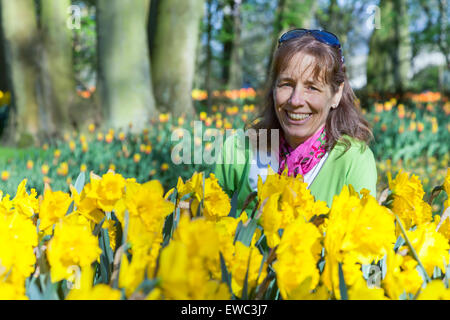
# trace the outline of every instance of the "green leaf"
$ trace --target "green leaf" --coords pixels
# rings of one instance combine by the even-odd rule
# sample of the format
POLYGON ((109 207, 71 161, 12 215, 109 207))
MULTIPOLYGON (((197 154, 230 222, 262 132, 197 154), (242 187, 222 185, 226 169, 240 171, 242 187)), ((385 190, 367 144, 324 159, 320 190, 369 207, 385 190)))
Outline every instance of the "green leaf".
POLYGON ((432 205, 433 200, 438 196, 440 192, 445 190, 443 186, 437 186, 435 187, 434 187, 429 197, 428 204, 431 205, 432 205))
MULTIPOLYGON (((236 218, 238 199, 239 194, 245 181, 246 176, 247 175, 243 174, 240 179, 237 190, 234 193, 231 200, 231 209, 228 216, 230 216, 236 218)), ((247 170, 248 165, 249 161, 246 161, 243 171, 245 173, 247 170)))
POLYGON ((108 284, 110 280, 113 260, 113 254, 112 250, 110 246, 108 231, 102 228, 100 232, 99 239, 99 245, 102 251, 100 258, 100 268, 102 283, 108 284))
POLYGON ((42 297, 43 300, 60 300, 57 293, 57 283, 52 283, 51 278, 49 274, 46 274, 43 278, 42 282, 46 284, 43 286, 42 297))
POLYGON ((394 251, 397 251, 399 247, 400 248, 403 244, 404 246, 405 241, 402 236, 399 236, 397 239, 397 240, 394 246, 394 251))
POLYGON ((73 212, 74 206, 74 201, 72 201, 65 215, 67 216, 68 215, 73 212))
POLYGON ((81 193, 84 187, 85 183, 85 172, 80 172, 80 173, 77 178, 74 186, 75 188, 79 194, 81 193))
POLYGON ((95 226, 93 233, 93 235, 97 237, 100 233, 102 229, 102 226, 106 218, 105 216, 100 222, 100 223, 95 226))
POLYGON ((166 217, 163 229, 163 242, 162 247, 166 247, 168 244, 172 236, 172 232, 173 228, 174 216, 173 218, 174 213, 171 213, 166 217))
POLYGON ((235 233, 234 242, 233 240, 233 245, 235 244, 239 237, 239 235, 241 231, 244 227, 242 221, 240 220, 237 226, 235 233))
POLYGON ((441 270, 437 267, 435 266, 432 277, 434 279, 441 279, 442 275, 442 274, 441 270))
POLYGON ((99 268, 100 266, 101 283, 106 284, 110 283, 109 282, 110 274, 108 266, 108 262, 105 255, 103 253, 100 257, 100 261, 99 268))
POLYGON ((344 278, 344 276, 342 267, 342 263, 339 263, 339 287, 341 298, 341 300, 348 300, 348 295, 347 288, 344 278))
POLYGON ((239 192, 237 191, 236 190, 233 194, 231 201, 231 208, 229 213, 228 216, 235 218, 236 218, 237 207, 238 201, 238 196, 239 192))
POLYGON ((318 262, 318 264, 319 272, 322 273, 325 265, 325 260, 322 260, 318 262))
POLYGON ((241 298, 244 300, 248 300, 248 279, 249 271, 251 256, 250 254, 249 259, 247 265, 246 275, 245 276, 244 281, 241 298))
POLYGON ((102 228, 101 233, 102 233, 103 245, 103 246, 105 250, 105 254, 109 262, 112 262, 114 257, 112 249, 110 245, 110 243, 109 234, 107 229, 102 228))
POLYGON ((227 284, 228 287, 231 294, 232 294, 231 281, 231 274, 228 272, 224 258, 221 252, 219 252, 220 256, 220 261, 222 276, 222 282, 227 284))
POLYGON ((148 295, 160 282, 160 280, 158 279, 145 279, 138 287, 135 291, 136 292, 140 292, 141 290, 144 295, 148 295))
POLYGON ((240 230, 240 231, 237 235, 237 240, 241 242, 248 247, 250 247, 253 236, 257 227, 257 221, 255 220, 251 220, 248 224, 247 226, 243 225, 240 230))
POLYGON ((38 284, 38 283, 35 277, 31 277, 27 279, 28 284, 26 286, 26 293, 27 297, 31 300, 43 300, 43 296, 38 284))
MULTIPOLYGON (((244 202, 243 206, 241 210, 240 215, 243 213, 248 206, 257 196, 257 192, 255 191, 249 194, 244 202)), ((256 205, 253 210, 251 217, 252 219, 254 218, 254 214, 256 210, 254 209, 258 206, 256 205)))
POLYGON ((278 292, 278 288, 276 284, 276 277, 273 277, 264 295, 264 300, 276 300, 277 292, 278 292))

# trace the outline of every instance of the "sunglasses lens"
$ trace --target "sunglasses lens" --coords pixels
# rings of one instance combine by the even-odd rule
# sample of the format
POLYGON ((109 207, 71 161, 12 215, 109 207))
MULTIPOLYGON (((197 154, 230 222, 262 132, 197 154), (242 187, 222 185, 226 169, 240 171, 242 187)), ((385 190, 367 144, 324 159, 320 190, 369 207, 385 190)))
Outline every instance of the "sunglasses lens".
POLYGON ((308 32, 305 30, 291 30, 293 31, 289 31, 283 34, 279 40, 279 43, 281 43, 285 41, 291 40, 291 39, 303 36, 303 35, 308 32))
POLYGON ((319 31, 314 34, 316 38, 317 39, 322 42, 326 43, 333 46, 340 45, 338 38, 334 35, 330 33, 323 31, 319 31))
POLYGON ((340 45, 338 38, 333 34, 325 31, 319 30, 296 29, 287 32, 282 35, 279 40, 280 45, 283 42, 296 38, 301 37, 306 34, 310 33, 318 40, 324 43, 334 46, 340 45))
MULTIPOLYGON (((336 35, 326 31, 322 30, 295 29, 283 34, 280 38, 278 42, 278 47, 284 42, 292 39, 301 37, 308 33, 312 34, 317 40, 323 43, 327 44, 331 46, 338 47, 342 51, 339 40, 336 35)), ((341 51, 341 54, 342 63, 344 63, 344 58, 341 51)))

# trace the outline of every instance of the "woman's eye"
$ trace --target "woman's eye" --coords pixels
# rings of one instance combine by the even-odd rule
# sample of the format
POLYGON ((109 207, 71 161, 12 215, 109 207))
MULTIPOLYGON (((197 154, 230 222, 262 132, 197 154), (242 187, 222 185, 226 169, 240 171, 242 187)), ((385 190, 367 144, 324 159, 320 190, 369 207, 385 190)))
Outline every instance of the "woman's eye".
POLYGON ((309 86, 310 91, 311 90, 313 90, 317 91, 318 89, 317 88, 313 86, 309 86))

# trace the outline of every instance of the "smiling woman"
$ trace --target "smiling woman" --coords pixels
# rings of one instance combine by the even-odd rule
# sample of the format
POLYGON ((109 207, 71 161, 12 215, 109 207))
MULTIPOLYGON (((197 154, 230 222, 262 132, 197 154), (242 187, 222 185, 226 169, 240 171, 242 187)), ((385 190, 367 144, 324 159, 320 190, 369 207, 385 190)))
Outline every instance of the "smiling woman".
MULTIPOLYGON (((357 192, 366 189, 376 198, 377 171, 373 154, 368 145, 373 136, 368 123, 364 118, 348 80, 339 41, 335 35, 325 31, 297 29, 284 34, 279 41, 279 46, 274 55, 266 98, 266 105, 256 125, 250 128, 256 130, 257 146, 247 147, 238 142, 237 136, 231 137, 225 144, 222 153, 223 161, 231 153, 244 153, 246 160, 244 164, 229 163, 222 161, 216 165, 215 174, 224 189, 231 195, 238 191, 238 209, 242 207, 248 195, 255 190, 259 175, 264 182, 268 173, 267 164, 261 164, 257 160, 261 154, 270 154, 270 166, 280 174, 286 170, 290 176, 301 176, 315 198, 326 202, 331 207, 333 197, 341 192, 343 186, 351 184, 357 192), (269 150, 260 146, 270 146, 269 150), (279 131, 278 135, 272 134, 279 131)), ((256 200, 247 208, 252 209, 256 200)))

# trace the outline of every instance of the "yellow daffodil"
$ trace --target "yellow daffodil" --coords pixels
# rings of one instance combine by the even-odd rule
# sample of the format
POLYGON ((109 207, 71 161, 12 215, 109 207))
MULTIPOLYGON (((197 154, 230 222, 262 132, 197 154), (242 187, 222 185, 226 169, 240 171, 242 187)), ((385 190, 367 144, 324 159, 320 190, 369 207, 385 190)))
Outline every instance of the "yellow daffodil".
MULTIPOLYGON (((392 211, 396 213, 402 221, 407 230, 415 225, 419 225, 431 221, 432 215, 431 206, 426 203, 423 199, 425 193, 419 179, 416 175, 412 175, 410 179, 407 173, 400 170, 395 179, 393 181, 389 171, 388 174, 389 187, 393 194, 393 198, 392 211)), ((396 234, 399 234, 398 229, 396 234)))
POLYGON ((302 178, 287 177, 287 170, 280 175, 274 173, 269 166, 269 172, 264 184, 260 176, 258 180, 258 193, 259 207, 262 211, 261 222, 270 247, 276 246, 279 242, 280 238, 278 234, 279 228, 284 229, 291 223, 300 216, 307 222, 315 215, 326 214, 329 210, 324 201, 315 201, 302 178))
POLYGON ((447 171, 445 179, 443 185, 444 191, 445 191, 447 195, 447 199, 444 203, 444 209, 450 207, 450 168, 447 168, 447 171))
POLYGON ((39 201, 37 198, 37 193, 35 189, 31 189, 30 195, 26 190, 27 179, 24 179, 19 185, 17 189, 16 194, 12 202, 12 203, 17 211, 27 217, 32 217, 34 214, 39 212, 39 201))
POLYGON ((74 286, 68 294, 65 300, 119 300, 121 297, 121 293, 119 290, 111 288, 109 285, 103 284, 98 284, 93 287, 94 275, 94 270, 90 265, 82 269, 81 278, 76 280, 80 282, 73 285, 74 286))
POLYGON ((440 233, 435 231, 435 225, 432 222, 418 226, 414 231, 408 231, 406 232, 409 239, 424 267, 429 276, 433 275, 434 267, 438 267, 441 271, 445 272, 445 268, 449 261, 449 252, 450 246, 447 239, 440 233))
POLYGON ((450 300, 450 289, 446 288, 443 281, 441 280, 436 279, 427 284, 427 285, 424 290, 423 288, 422 290, 418 297, 418 300, 450 300))
POLYGON ((266 276, 267 271, 266 270, 267 266, 262 264, 263 260, 263 257, 256 247, 248 247, 239 241, 237 241, 235 245, 235 251, 234 262, 231 268, 232 279, 231 283, 233 292, 236 296, 241 297, 245 278, 247 274, 248 291, 254 288, 263 281, 266 276))
POLYGON ((196 300, 201 299, 206 299, 210 300, 219 299, 229 299, 230 295, 226 285, 215 280, 210 279, 207 271, 204 267, 201 257, 197 256, 190 256, 188 246, 179 240, 173 240, 162 250, 160 258, 160 266, 158 270, 158 276, 161 280, 162 295, 167 299, 185 300, 190 299, 196 300))
POLYGON ((387 299, 384 294, 384 290, 381 288, 373 287, 369 287, 364 279, 358 277, 358 280, 349 288, 348 292, 348 296, 349 300, 385 300, 387 299))
POLYGON ((288 298, 293 290, 303 283, 307 278, 311 278, 309 291, 315 289, 319 281, 319 271, 316 265, 319 259, 322 248, 320 243, 321 235, 316 226, 311 223, 306 223, 301 219, 297 219, 284 230, 282 239, 277 249, 277 260, 273 266, 277 276, 277 283, 281 294, 284 299, 288 298))
POLYGON ((315 290, 310 290, 312 281, 311 277, 307 277, 304 281, 293 290, 290 293, 286 299, 289 300, 327 300, 330 298, 330 294, 326 287, 322 285, 318 286, 315 290))
POLYGON ((358 264, 369 264, 373 261, 377 261, 383 257, 393 246, 396 240, 394 230, 395 230, 394 217, 387 208, 380 206, 374 198, 366 193, 361 200, 357 193, 351 188, 344 186, 339 196, 334 198, 330 214, 324 243, 325 247, 326 257, 325 268, 322 275, 324 283, 330 291, 333 291, 337 298, 340 298, 338 271, 338 264, 343 263, 344 278, 349 286, 358 277, 360 272, 358 264))
MULTIPOLYGON (((219 219, 228 215, 231 209, 230 199, 220 186, 214 174, 211 173, 209 178, 205 179, 205 189, 203 201, 203 215, 206 219, 210 220, 215 221, 219 219)), ((201 200, 197 196, 192 203, 191 207, 194 215, 196 214, 199 205, 201 200)))
POLYGON ((424 280, 417 269, 418 263, 409 256, 404 257, 400 254, 396 254, 393 250, 389 250, 386 259, 387 270, 386 275, 381 284, 387 294, 391 299, 395 300, 399 299, 402 294, 410 294, 415 295, 424 282, 424 280))
POLYGON ((5 280, 6 277, 9 283, 20 283, 24 284, 25 279, 33 272, 36 261, 36 257, 33 250, 37 245, 37 237, 36 228, 31 220, 17 211, 12 214, 6 215, 0 215, 0 279, 5 280))
POLYGON ((57 222, 65 216, 67 212, 72 201, 71 197, 68 194, 61 191, 55 191, 54 193, 48 185, 47 186, 44 192, 44 197, 40 207, 39 213, 39 217, 40 221, 39 229, 45 231, 43 230, 51 229, 51 226, 57 222))
POLYGON ((51 278, 53 283, 73 276, 74 266, 78 266, 82 268, 88 266, 98 258, 101 252, 98 243, 98 239, 93 235, 89 225, 80 223, 74 219, 74 215, 67 217, 55 225, 54 235, 49 242, 47 252, 47 256, 51 269, 51 278))

